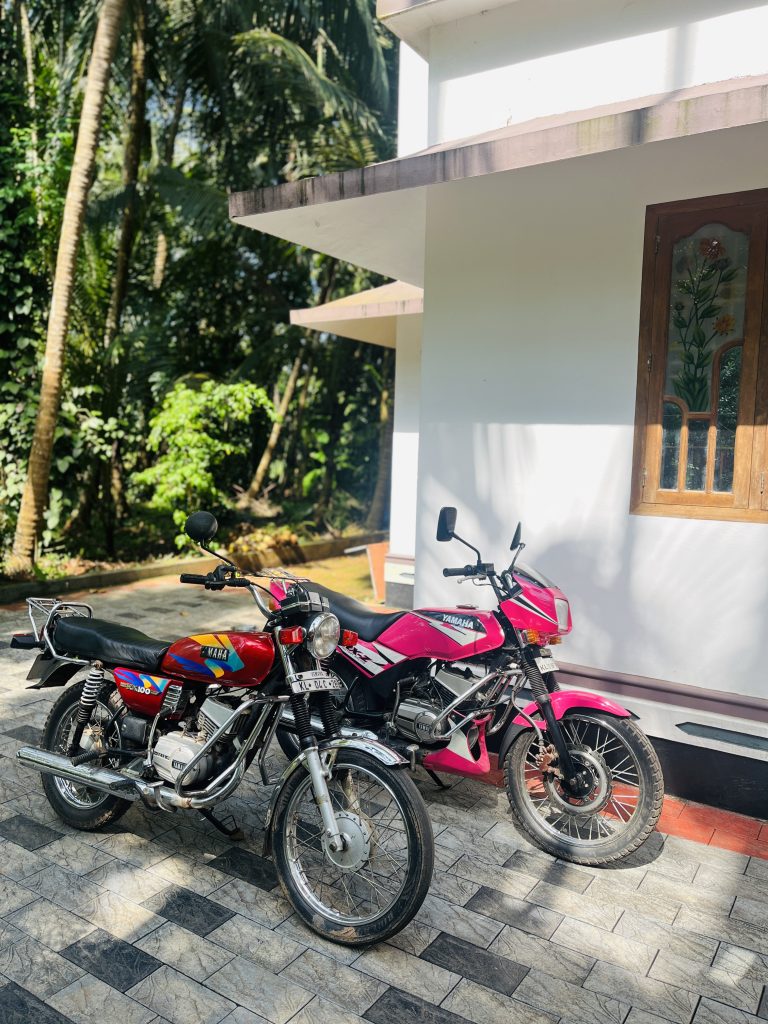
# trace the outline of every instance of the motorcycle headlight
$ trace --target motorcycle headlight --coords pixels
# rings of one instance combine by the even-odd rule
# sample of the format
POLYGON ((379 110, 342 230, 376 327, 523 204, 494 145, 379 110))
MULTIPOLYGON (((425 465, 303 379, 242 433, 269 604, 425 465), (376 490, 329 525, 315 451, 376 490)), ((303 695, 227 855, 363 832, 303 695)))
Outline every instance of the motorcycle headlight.
POLYGON ((566 630, 568 626, 569 610, 569 604, 567 600, 561 599, 555 599, 555 607, 559 630, 566 630))
POLYGON ((319 660, 327 659, 332 655, 339 641, 340 635, 340 624, 336 616, 330 613, 322 613, 314 618, 310 623, 307 629, 307 646, 313 656, 319 660))

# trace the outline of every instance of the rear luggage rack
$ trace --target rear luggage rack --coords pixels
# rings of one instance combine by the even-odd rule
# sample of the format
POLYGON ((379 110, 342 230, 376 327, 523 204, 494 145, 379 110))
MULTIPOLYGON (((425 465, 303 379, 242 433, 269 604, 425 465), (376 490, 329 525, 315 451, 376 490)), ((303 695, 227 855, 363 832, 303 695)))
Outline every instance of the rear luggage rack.
POLYGON ((55 650, 48 635, 48 627, 55 615, 75 616, 93 618, 93 610, 90 605, 79 602, 64 601, 59 598, 33 597, 27 599, 29 617, 31 622, 35 640, 37 645, 47 647, 51 654, 58 659, 86 664, 82 659, 66 658, 55 650))

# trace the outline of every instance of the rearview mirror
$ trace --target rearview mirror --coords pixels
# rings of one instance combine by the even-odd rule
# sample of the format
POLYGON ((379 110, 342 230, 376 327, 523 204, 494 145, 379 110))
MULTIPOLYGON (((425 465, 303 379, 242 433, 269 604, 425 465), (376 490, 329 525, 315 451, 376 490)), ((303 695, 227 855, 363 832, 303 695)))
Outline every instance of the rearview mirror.
POLYGON ((442 507, 439 514, 436 538, 438 542, 444 542, 452 540, 454 536, 457 514, 456 508, 452 507, 442 507))
POLYGON ((211 541, 216 534, 218 529, 218 523, 214 515, 206 511, 199 511, 190 515, 187 519, 185 525, 185 532, 192 540, 201 545, 204 545, 211 541))
POLYGON ((520 546, 521 540, 521 522, 518 522, 510 547, 510 551, 514 551, 520 546))

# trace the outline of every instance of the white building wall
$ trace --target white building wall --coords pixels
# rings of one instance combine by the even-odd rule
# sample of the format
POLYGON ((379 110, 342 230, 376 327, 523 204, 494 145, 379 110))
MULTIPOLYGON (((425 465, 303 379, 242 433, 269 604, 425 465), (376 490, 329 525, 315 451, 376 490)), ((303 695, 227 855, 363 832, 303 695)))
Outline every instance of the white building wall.
POLYGON ((465 564, 467 552, 457 542, 439 545, 433 539, 438 510, 444 503, 459 507, 458 531, 479 546, 487 558, 506 565, 507 547, 518 518, 524 520, 525 558, 557 581, 571 600, 576 628, 560 650, 565 662, 765 697, 768 529, 763 525, 629 515, 644 220, 646 204, 768 186, 768 127, 760 125, 455 183, 431 191, 427 211, 426 296, 422 348, 416 606, 488 600, 488 592, 441 577, 443 566, 465 564))
POLYGON ((399 43, 397 154, 399 158, 426 148, 428 144, 429 67, 425 59, 404 43, 399 43))
POLYGON ((667 92, 699 84, 768 72, 768 7, 763 0, 646 0, 628 3, 624 0, 519 0, 504 7, 434 28, 429 37, 429 145, 451 140, 543 116, 667 92))
POLYGON ((419 440, 419 387, 421 367, 421 315, 398 318, 397 334, 393 431, 393 466, 390 514, 390 554, 411 559, 415 554, 416 532, 416 504, 419 440))

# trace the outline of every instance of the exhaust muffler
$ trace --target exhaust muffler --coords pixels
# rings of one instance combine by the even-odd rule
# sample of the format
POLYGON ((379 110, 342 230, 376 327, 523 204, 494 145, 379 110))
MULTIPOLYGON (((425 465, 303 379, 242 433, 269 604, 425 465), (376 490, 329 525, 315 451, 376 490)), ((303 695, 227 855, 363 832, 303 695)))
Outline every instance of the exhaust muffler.
POLYGON ((56 775, 74 783, 92 788, 130 800, 139 799, 139 791, 132 779, 110 769, 86 764, 74 765, 69 757, 39 748, 23 747, 17 751, 17 757, 24 766, 43 773, 56 775))

